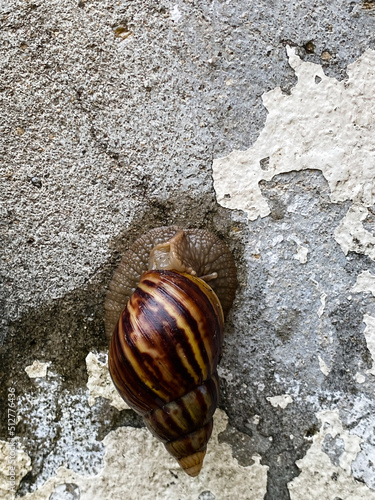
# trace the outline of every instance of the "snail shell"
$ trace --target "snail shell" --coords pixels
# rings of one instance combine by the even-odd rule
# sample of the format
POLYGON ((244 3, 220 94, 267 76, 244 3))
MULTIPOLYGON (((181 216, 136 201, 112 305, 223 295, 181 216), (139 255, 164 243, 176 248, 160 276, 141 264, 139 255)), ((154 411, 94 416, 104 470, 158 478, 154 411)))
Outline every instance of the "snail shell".
POLYGON ((135 242, 125 255, 111 282, 105 305, 107 335, 112 334, 109 355, 109 368, 113 382, 124 400, 143 417, 145 423, 152 433, 165 444, 166 449, 173 455, 186 473, 192 476, 198 475, 201 469, 208 441, 212 431, 213 417, 218 401, 218 386, 217 366, 222 352, 224 313, 229 309, 234 297, 236 284, 236 271, 233 259, 226 245, 213 234, 203 230, 182 230, 174 226, 154 229, 135 242))

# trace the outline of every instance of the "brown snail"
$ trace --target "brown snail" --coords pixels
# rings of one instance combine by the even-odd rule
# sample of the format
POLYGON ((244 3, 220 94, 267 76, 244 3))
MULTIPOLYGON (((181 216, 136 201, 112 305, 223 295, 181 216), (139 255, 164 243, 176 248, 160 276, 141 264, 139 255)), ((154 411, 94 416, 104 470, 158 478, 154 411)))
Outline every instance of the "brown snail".
POLYGON ((142 416, 147 427, 159 439, 188 475, 195 476, 200 472, 213 425, 213 417, 218 401, 218 382, 217 367, 222 351, 224 317, 233 302, 237 283, 235 265, 230 251, 220 239, 206 230, 186 229, 171 226, 153 229, 137 240, 124 256, 110 284, 105 303, 106 317, 106 335, 111 338, 109 354, 109 369, 114 384, 125 401, 142 416))

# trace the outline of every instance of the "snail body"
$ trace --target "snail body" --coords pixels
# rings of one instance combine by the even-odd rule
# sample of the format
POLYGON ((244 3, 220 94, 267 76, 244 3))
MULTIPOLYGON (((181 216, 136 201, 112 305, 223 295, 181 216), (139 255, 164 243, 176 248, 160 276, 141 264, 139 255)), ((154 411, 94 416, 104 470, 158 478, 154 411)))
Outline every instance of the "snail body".
POLYGON ((219 390, 217 367, 222 352, 224 315, 222 301, 227 311, 234 297, 236 282, 236 272, 232 257, 226 246, 215 236, 203 230, 181 230, 172 226, 153 230, 135 243, 125 256, 110 286, 106 302, 106 332, 113 330, 109 353, 109 369, 114 384, 125 401, 142 416, 147 427, 161 441, 187 474, 195 477, 200 472, 213 424, 213 415, 217 406, 219 390), (134 291, 130 280, 139 281, 134 291), (203 251, 197 243, 205 241, 203 251), (113 319, 117 314, 117 321, 113 328, 113 319), (144 252, 144 242, 149 242, 144 252), (218 294, 212 289, 215 284, 218 294))

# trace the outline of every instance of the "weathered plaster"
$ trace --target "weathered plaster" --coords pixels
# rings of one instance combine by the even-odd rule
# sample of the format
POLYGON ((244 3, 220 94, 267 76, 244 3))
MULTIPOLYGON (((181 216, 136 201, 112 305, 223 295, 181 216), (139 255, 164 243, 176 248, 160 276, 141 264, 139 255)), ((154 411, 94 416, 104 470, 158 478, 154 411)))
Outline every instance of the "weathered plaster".
POLYGON ((364 332, 365 338, 366 338, 367 346, 371 354, 373 360, 373 364, 371 369, 366 372, 375 376, 375 317, 365 314, 363 320, 366 325, 364 332))
MULTIPOLYGON (((11 448, 9 442, 0 440, 0 496, 2 500, 14 500, 15 494, 9 490, 9 472, 11 448)), ((15 460, 15 491, 16 491, 22 478, 27 472, 31 470, 31 459, 24 451, 21 444, 17 441, 16 443, 17 448, 15 460)))
POLYGON ((307 261, 309 251, 308 248, 305 247, 301 245, 298 245, 297 248, 297 252, 294 257, 297 261, 298 259, 301 264, 305 264, 307 261))
POLYGON ((352 289, 352 291, 357 293, 364 292, 371 292, 371 293, 375 298, 375 275, 371 274, 371 272, 367 271, 363 271, 358 275, 356 284, 355 285, 352 289))
POLYGON ((284 409, 291 403, 293 402, 293 398, 289 395, 287 394, 283 394, 281 395, 270 397, 266 397, 266 399, 270 402, 272 406, 277 407, 284 409))
MULTIPOLYGON (((368 215, 368 211, 366 207, 362 205, 355 204, 350 207, 346 215, 335 231, 335 239, 340 245, 346 256, 349 251, 367 255, 373 260, 375 260, 375 236, 364 227, 363 224, 368 215)), ((368 182, 371 182, 374 186, 375 184, 374 178, 368 182)))
POLYGON ((375 491, 375 438, 374 405, 373 398, 370 406, 368 400, 363 396, 354 399, 353 404, 348 421, 351 427, 351 433, 361 437, 361 450, 352 464, 353 476, 367 485, 371 490, 375 491))
POLYGON ((129 409, 129 407, 119 395, 112 382, 110 376, 108 369, 108 355, 104 353, 97 354, 91 351, 86 357, 86 361, 88 377, 87 385, 90 394, 88 400, 89 405, 94 406, 96 398, 101 397, 109 400, 111 405, 120 411, 124 409, 129 409))
MULTIPOLYGON (((251 221, 259 216, 264 217, 270 213, 270 209, 260 190, 259 183, 263 180, 270 180, 277 174, 294 170, 320 169, 330 185, 332 203, 351 199, 355 205, 347 215, 355 214, 357 224, 366 217, 366 208, 375 202, 375 190, 374 123, 372 115, 375 104, 375 51, 368 50, 354 63, 347 68, 348 81, 340 81, 327 77, 319 65, 301 61, 293 48, 287 48, 289 63, 295 72, 298 79, 289 96, 277 88, 263 95, 263 102, 268 111, 266 123, 255 144, 247 151, 235 151, 223 158, 214 160, 213 165, 214 185, 218 202, 225 207, 243 210, 251 221)), ((373 242, 365 230, 358 235, 365 238, 367 247, 373 242)), ((346 253, 349 244, 340 243, 346 253)))
POLYGON ((331 369, 327 364, 321 357, 322 356, 318 356, 319 361, 319 365, 320 369, 325 376, 326 376, 330 373, 331 369))
MULTIPOLYGON (((269 113, 264 128, 251 148, 245 151, 235 151, 223 158, 214 160, 213 175, 218 202, 226 207, 243 211, 254 224, 249 224, 253 231, 263 231, 265 226, 259 221, 269 214, 274 231, 260 246, 255 236, 249 240, 248 263, 254 271, 252 257, 267 262, 267 278, 263 287, 267 309, 267 322, 277 321, 282 341, 289 341, 288 331, 282 323, 293 324, 292 303, 300 315, 302 307, 309 307, 320 318, 317 325, 302 326, 300 341, 305 348, 299 368, 315 351, 318 368, 328 382, 317 382, 324 387, 338 387, 336 396, 324 391, 315 394, 314 384, 309 384, 309 394, 305 398, 318 409, 324 400, 326 411, 316 413, 324 422, 319 437, 315 438, 304 459, 295 462, 303 473, 288 484, 293 499, 374 498, 374 483, 371 479, 372 462, 366 458, 374 455, 373 441, 359 425, 353 437, 339 419, 337 407, 332 411, 330 401, 345 398, 339 409, 345 416, 349 410, 344 380, 366 385, 366 374, 373 375, 373 368, 364 371, 363 356, 354 362, 355 347, 364 339, 357 330, 364 308, 358 305, 358 296, 352 296, 350 292, 372 291, 373 281, 369 273, 359 272, 356 286, 336 286, 340 267, 355 276, 355 269, 348 254, 354 252, 375 260, 375 239, 367 226, 372 223, 370 210, 375 200, 375 123, 371 115, 375 105, 375 52, 370 50, 348 68, 348 80, 338 81, 325 75, 320 66, 304 62, 289 48, 287 57, 299 80, 288 95, 276 88, 263 96, 263 101, 269 113), (280 174, 310 169, 306 182, 307 187, 313 170, 320 170, 329 184, 329 200, 347 213, 328 230, 332 217, 327 218, 326 232, 320 245, 308 244, 319 237, 319 224, 312 215, 315 209, 325 213, 325 204, 298 191, 291 196, 283 194, 290 185, 280 174), (287 252, 287 242, 293 240, 308 250, 305 261, 298 252, 292 257, 311 268, 300 276, 289 267, 283 273, 278 267, 287 252), (308 297, 296 298, 292 291, 295 284, 301 291, 306 289, 301 282, 308 279, 313 283, 320 299, 320 305, 311 292, 308 297), (290 232, 298 223, 291 223, 290 215, 301 216, 304 238, 298 242, 290 232), (345 256, 340 266, 335 252, 328 257, 328 241, 335 239, 345 256), (269 297, 267 292, 275 282, 281 283, 278 298, 269 297), (328 449, 334 441, 337 448, 336 459, 328 449), (311 220, 311 239, 305 230, 311 220), (348 311, 344 321, 337 312, 348 311), (349 465, 355 460, 356 466, 354 473, 349 465), (290 294, 289 302, 283 300, 284 294, 290 294), (328 437, 327 425, 332 430, 328 437), (346 451, 339 452, 341 445, 346 451)), ((300 402, 302 386, 291 377, 288 381, 275 376, 276 382, 281 382, 295 402, 290 409, 300 402)), ((374 360, 374 317, 366 313, 362 320, 367 324, 364 334, 368 350, 374 360)), ((362 422, 373 406, 373 400, 366 400, 356 418, 362 422)), ((279 363, 295 365, 293 361, 280 358, 279 363)), ((366 301, 368 311, 373 309, 372 301, 366 301)), ((317 377, 315 370, 305 376, 317 377)), ((259 391, 264 387, 259 381, 259 391)))
POLYGON ((224 412, 217 410, 214 419, 214 430, 209 445, 202 472, 196 479, 189 478, 178 466, 176 462, 166 451, 163 445, 158 441, 145 429, 136 429, 129 427, 122 427, 109 433, 103 440, 106 450, 101 471, 95 476, 81 475, 65 467, 59 468, 55 477, 51 478, 35 492, 25 496, 23 500, 45 500, 64 484, 73 484, 78 486, 81 500, 102 500, 109 497, 115 500, 132 500, 136 497, 148 500, 174 500, 178 498, 182 500, 196 499, 204 492, 211 492, 216 500, 225 500, 229 498, 237 498, 251 500, 259 500, 265 496, 267 481, 267 467, 260 464, 260 458, 257 454, 252 457, 254 464, 248 467, 241 467, 232 455, 230 446, 224 443, 219 443, 217 436, 227 428, 228 419, 224 412))
POLYGON ((95 407, 91 409, 88 403, 89 392, 81 389, 70 391, 65 388, 63 379, 50 366, 45 377, 39 377, 32 379, 32 386, 21 394, 16 391, 18 430, 28 429, 22 438, 22 444, 29 455, 33 458, 31 475, 23 486, 29 488, 31 483, 31 490, 36 489, 50 477, 54 475, 59 466, 63 464, 78 473, 84 471, 88 474, 95 474, 100 468, 104 451, 104 446, 99 437, 100 429, 105 428, 106 422, 110 415, 104 413, 98 420, 99 409, 95 407))
MULTIPOLYGON (((108 2, 59 0, 11 1, 0 7, 2 27, 1 149, 2 177, 0 256, 5 285, 0 291, 4 312, 0 319, 0 342, 4 342, 1 412, 5 416, 6 391, 10 380, 17 386, 18 432, 33 467, 20 484, 20 495, 46 491, 46 500, 77 499, 81 492, 96 488, 108 498, 125 469, 122 457, 107 461, 114 453, 114 439, 125 434, 135 446, 135 467, 130 449, 124 450, 133 474, 126 484, 145 492, 147 480, 154 499, 160 464, 153 462, 151 479, 143 474, 141 451, 147 460, 153 451, 133 411, 116 409, 110 401, 101 357, 84 362, 88 352, 106 349, 102 323, 105 290, 119 255, 135 238, 151 227, 166 224, 211 228, 229 243, 240 269, 237 301, 229 316, 221 366, 221 407, 226 409, 231 424, 221 436, 249 475, 260 476, 251 483, 260 487, 257 499, 288 500, 287 484, 298 474, 294 462, 305 455, 316 430, 316 412, 337 407, 344 427, 361 437, 361 450, 352 464, 353 476, 375 490, 373 374, 366 373, 372 359, 364 334, 363 313, 375 318, 372 294, 350 291, 357 275, 366 268, 374 274, 371 198, 372 168, 373 52, 374 38, 372 2, 347 2, 243 2, 140 1, 108 2), (261 182, 249 180, 256 197, 248 209, 256 219, 247 225, 244 213, 220 208, 213 195, 211 161, 232 151, 258 146, 257 136, 264 146, 254 163, 261 182), (24 369, 36 359, 53 361, 45 376, 30 379, 24 369), (265 396, 288 393, 294 400, 283 409, 272 405, 265 396), (290 67, 285 54, 286 41, 296 46, 301 61, 289 49, 290 67), (266 113, 261 97, 266 89, 276 89, 263 98, 270 112, 262 134, 266 113), (60 483, 56 480, 58 467, 66 468, 60 483), (323 372, 319 356, 331 370, 323 372), (270 466, 265 487, 265 465, 270 466)), ((346 439, 325 435, 321 451, 338 467, 346 439)), ((207 482, 197 494, 189 481, 174 498, 213 500, 215 490, 207 482)), ((242 491, 242 477, 228 470, 225 487, 233 485, 232 477, 240 477, 238 489, 228 493, 229 498, 249 498, 249 490, 242 491)), ((300 498, 307 498, 314 481, 300 488, 300 498)), ((241 190, 244 178, 233 164, 231 176, 238 179, 241 190)), ((176 479, 168 468, 170 490, 177 492, 176 479)), ((215 453, 212 478, 219 463, 222 446, 215 453)), ((2 438, 7 437, 7 423, 2 421, 2 438)), ((165 465, 156 452, 155 461, 165 465)))
POLYGON ((300 500, 305 497, 311 500, 331 500, 338 497, 344 500, 375 500, 375 492, 371 490, 364 484, 354 479, 351 475, 352 471, 351 467, 360 450, 361 438, 348 432, 343 426, 340 420, 338 411, 323 411, 316 414, 321 423, 320 431, 313 437, 312 444, 304 458, 295 463, 301 471, 300 475, 288 484, 291 500, 300 500), (343 443, 343 448, 339 443, 343 443))
POLYGON ((49 362, 41 362, 37 360, 35 360, 32 365, 26 366, 25 370, 29 377, 32 378, 45 377, 47 373, 47 370, 51 363, 49 362))

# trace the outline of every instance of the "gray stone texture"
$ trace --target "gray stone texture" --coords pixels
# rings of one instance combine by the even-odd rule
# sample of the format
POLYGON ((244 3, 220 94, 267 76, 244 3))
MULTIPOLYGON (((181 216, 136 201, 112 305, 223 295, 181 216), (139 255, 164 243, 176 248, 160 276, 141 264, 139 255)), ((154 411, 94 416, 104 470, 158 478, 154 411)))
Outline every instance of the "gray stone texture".
MULTIPOLYGON (((211 229, 229 243, 239 268, 239 290, 227 324, 222 368, 233 374, 230 378, 222 377, 222 404, 238 434, 224 433, 221 439, 229 441, 241 464, 250 465, 252 453, 258 452, 269 469, 266 500, 289 499, 287 484, 299 473, 295 461, 304 456, 320 426, 315 413, 323 408, 339 408, 342 421, 351 429, 360 425, 361 414, 354 418, 350 411, 356 398, 365 397, 367 415, 375 410, 371 384, 357 384, 355 374, 372 366, 364 335, 363 313, 375 313, 372 296, 350 292, 361 269, 375 272, 375 263, 363 255, 350 254, 346 257, 331 235, 350 205, 330 203, 328 185, 319 171, 282 174, 260 186, 271 208, 271 215, 248 224, 243 214, 224 209, 216 203, 211 170, 212 160, 236 149, 247 149, 256 139, 267 117, 260 96, 279 85, 287 93, 296 80, 285 53, 286 44, 296 46, 301 59, 321 64, 329 76, 344 79, 346 66, 358 58, 367 47, 375 48, 375 3, 316 0, 312 2, 138 1, 16 1, 0 3, 1 43, 0 123, 1 197, 1 404, 4 408, 8 384, 14 383, 20 399, 18 433, 32 459, 32 471, 24 478, 19 492, 26 493, 50 477, 65 460, 75 470, 93 473, 101 466, 104 434, 120 425, 142 425, 132 411, 117 412, 104 400, 91 409, 87 405, 85 357, 90 350, 106 350, 102 307, 108 281, 122 253, 135 238, 149 228, 170 224, 211 229), (46 406, 37 405, 35 386, 23 370, 35 360, 51 361, 58 385, 57 393, 45 388, 46 406), (288 393, 295 401, 284 409, 272 407, 265 397, 288 393), (311 252, 306 265, 297 261, 295 237, 307 244, 311 252), (321 294, 315 283, 321 283, 327 296, 324 318, 317 317, 321 294), (318 354, 332 369, 326 377, 319 368, 318 354), (72 427, 76 430, 76 440, 69 441, 72 427), (259 424, 254 425, 253 416, 259 414, 259 424)), ((353 473, 362 481, 369 477, 365 459, 353 473)), ((340 451, 339 440, 326 445, 334 463, 340 451)), ((75 485, 70 485, 60 498, 76 498, 75 485)), ((1 439, 7 439, 6 420, 1 419, 1 439)), ((201 498, 214 498, 208 491, 201 498)))

